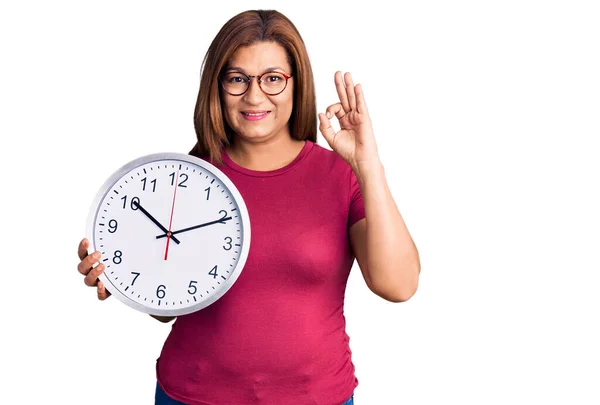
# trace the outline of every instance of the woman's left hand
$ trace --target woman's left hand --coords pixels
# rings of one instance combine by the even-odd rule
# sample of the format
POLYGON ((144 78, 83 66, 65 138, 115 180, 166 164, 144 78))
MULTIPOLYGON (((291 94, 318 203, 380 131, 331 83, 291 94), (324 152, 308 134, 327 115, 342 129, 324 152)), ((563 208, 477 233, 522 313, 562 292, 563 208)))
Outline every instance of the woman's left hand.
POLYGON ((371 122, 362 90, 361 85, 354 85, 349 71, 342 78, 342 73, 338 71, 335 75, 334 79, 340 102, 331 105, 326 109, 326 114, 320 113, 319 118, 320 124, 319 128, 324 137, 333 150, 341 156, 356 172, 360 165, 380 162, 371 122), (336 133, 332 127, 330 120, 335 115, 340 124, 340 130, 336 133))

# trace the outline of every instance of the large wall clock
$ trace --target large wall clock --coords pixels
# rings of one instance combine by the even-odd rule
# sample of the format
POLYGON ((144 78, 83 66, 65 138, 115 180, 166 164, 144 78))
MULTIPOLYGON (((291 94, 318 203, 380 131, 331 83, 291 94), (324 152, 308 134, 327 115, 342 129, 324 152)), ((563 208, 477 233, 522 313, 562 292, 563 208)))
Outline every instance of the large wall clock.
POLYGON ((150 314, 164 316, 177 316, 203 309, 223 296, 237 280, 244 266, 250 246, 250 222, 246 206, 239 192, 227 176, 214 166, 203 160, 189 155, 174 153, 163 153, 143 156, 121 167, 106 181, 97 194, 91 207, 87 223, 87 233, 93 251, 100 250, 105 269, 99 278, 111 294, 132 308, 150 314))

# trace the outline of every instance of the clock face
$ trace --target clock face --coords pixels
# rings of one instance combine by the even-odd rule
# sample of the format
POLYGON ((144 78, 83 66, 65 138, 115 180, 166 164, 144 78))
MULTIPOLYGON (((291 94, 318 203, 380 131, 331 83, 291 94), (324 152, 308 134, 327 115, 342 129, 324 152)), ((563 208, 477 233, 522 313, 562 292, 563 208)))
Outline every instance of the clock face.
POLYGON ((88 220, 88 234, 93 250, 101 252, 105 269, 100 279, 111 294, 134 309, 154 315, 175 316, 197 311, 213 303, 228 291, 242 271, 250 246, 250 222, 244 201, 232 182, 216 167, 200 159, 185 154, 166 153, 145 156, 127 164, 112 175, 99 191, 91 208, 88 220))

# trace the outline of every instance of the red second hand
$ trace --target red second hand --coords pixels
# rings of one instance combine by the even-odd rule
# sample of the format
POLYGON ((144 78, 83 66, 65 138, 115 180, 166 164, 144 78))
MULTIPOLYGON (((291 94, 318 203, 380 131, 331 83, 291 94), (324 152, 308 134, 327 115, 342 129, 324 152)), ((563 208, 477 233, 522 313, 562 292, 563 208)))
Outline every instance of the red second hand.
POLYGON ((178 170, 176 176, 174 180, 175 186, 173 198, 172 203, 172 208, 170 217, 169 228, 168 227, 166 246, 164 260, 167 260, 169 247, 169 243, 171 239, 171 229, 174 210, 175 201, 177 188, 178 188, 177 182, 179 170, 178 170))

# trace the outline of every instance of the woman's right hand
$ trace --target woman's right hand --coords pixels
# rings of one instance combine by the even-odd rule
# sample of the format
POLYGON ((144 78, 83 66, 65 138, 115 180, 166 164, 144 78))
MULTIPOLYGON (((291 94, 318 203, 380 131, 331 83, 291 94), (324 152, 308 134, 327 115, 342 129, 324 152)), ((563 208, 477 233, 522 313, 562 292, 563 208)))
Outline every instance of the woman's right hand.
POLYGON ((85 276, 84 283, 88 286, 97 288, 97 295, 99 300, 104 300, 111 295, 105 288, 104 284, 98 280, 98 278, 105 268, 103 263, 98 264, 94 269, 93 264, 99 261, 101 257, 101 253, 97 251, 88 256, 87 250, 89 247, 89 242, 85 237, 80 243, 78 249, 78 256, 81 261, 78 265, 78 272, 85 276))

